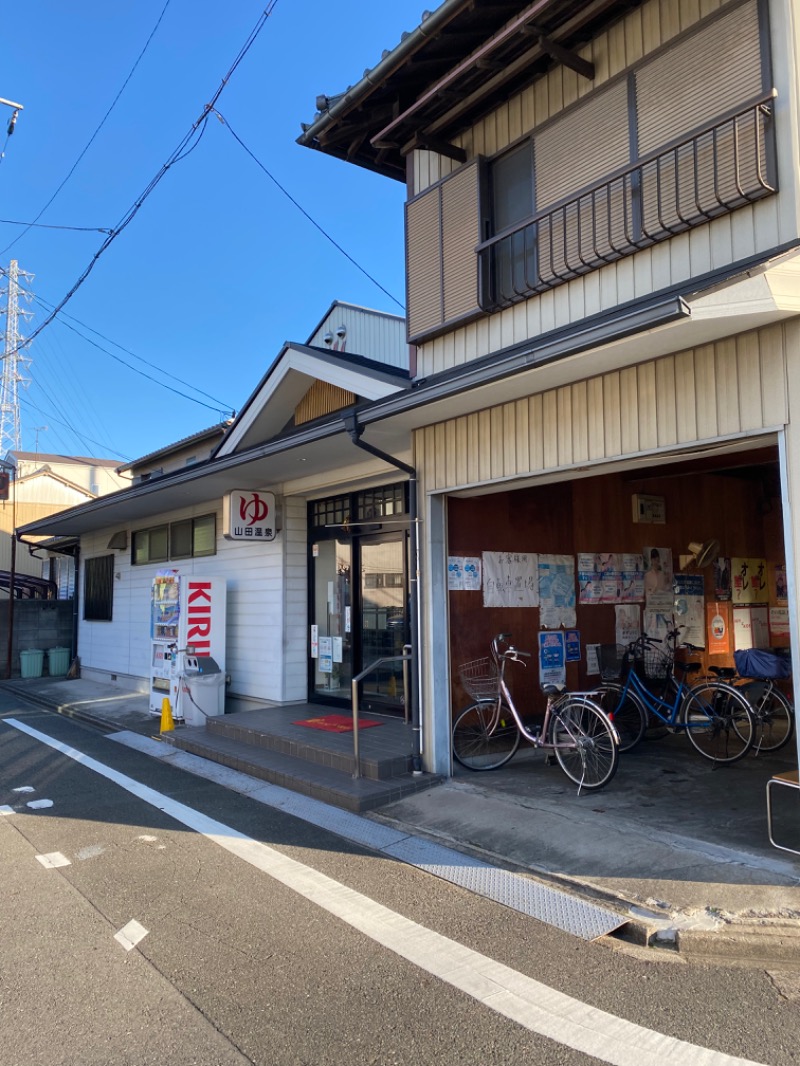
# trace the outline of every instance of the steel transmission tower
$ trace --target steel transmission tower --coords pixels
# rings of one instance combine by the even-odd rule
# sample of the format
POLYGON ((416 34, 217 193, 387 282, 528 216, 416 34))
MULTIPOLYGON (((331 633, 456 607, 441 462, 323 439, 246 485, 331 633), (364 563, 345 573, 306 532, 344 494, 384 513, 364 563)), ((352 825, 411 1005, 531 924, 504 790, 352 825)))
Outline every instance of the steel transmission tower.
POLYGON ((19 332, 19 318, 30 318, 33 312, 19 307, 20 295, 30 301, 32 294, 27 290, 20 287, 20 278, 32 281, 33 275, 20 270, 16 260, 11 260, 6 277, 7 283, 0 296, 5 296, 5 307, 0 307, 0 313, 6 316, 2 365, 2 378, 0 382, 0 457, 5 456, 9 451, 20 451, 20 412, 18 394, 19 384, 26 385, 28 381, 23 372, 30 364, 30 357, 22 353, 26 342, 19 332))

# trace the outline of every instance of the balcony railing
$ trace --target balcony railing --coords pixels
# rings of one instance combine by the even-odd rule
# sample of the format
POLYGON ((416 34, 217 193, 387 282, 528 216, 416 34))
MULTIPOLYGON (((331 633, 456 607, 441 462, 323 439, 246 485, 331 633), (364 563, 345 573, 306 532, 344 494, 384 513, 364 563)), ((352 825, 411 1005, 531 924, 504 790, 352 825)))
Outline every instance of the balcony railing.
POLYGON ((616 173, 604 181, 543 211, 478 246, 481 305, 486 311, 506 307, 714 219, 776 192, 773 108, 774 92, 616 173))

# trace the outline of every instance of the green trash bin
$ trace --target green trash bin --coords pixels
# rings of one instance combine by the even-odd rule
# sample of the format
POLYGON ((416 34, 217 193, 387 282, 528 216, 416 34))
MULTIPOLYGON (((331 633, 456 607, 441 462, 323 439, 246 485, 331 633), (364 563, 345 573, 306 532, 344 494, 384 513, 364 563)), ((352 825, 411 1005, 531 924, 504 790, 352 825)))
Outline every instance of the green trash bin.
POLYGON ((20 651, 20 665, 22 678, 30 678, 41 677, 43 672, 44 651, 40 649, 29 649, 20 651))
POLYGON ((50 676, 66 676, 69 668, 69 648, 63 647, 50 648, 47 653, 48 659, 48 672, 50 676))

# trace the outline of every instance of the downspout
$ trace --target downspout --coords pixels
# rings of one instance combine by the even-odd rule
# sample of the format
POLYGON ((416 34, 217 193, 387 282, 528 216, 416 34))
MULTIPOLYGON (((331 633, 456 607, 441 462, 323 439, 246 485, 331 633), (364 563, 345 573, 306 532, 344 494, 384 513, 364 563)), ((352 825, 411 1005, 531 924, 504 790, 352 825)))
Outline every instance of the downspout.
POLYGON ((344 425, 354 445, 409 475, 409 509, 412 540, 412 559, 409 589, 410 632, 412 649, 411 658, 411 684, 412 770, 414 774, 422 774, 421 755, 421 719, 419 693, 419 580, 420 568, 418 502, 418 480, 415 468, 365 442, 360 438, 365 428, 358 424, 356 413, 343 417, 344 425))

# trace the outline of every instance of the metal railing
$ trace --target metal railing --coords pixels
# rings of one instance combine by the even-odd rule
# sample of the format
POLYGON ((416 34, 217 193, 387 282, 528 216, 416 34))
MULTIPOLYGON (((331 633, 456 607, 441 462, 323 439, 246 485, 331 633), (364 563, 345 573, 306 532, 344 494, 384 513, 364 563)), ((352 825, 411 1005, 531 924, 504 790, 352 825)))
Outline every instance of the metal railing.
POLYGON ((774 91, 680 140, 641 158, 633 165, 478 245, 481 305, 486 311, 508 306, 705 223, 776 192, 773 108, 774 91))
POLYGON ((408 679, 408 664, 411 659, 411 645, 404 645, 404 652, 401 656, 382 657, 372 663, 352 679, 351 686, 353 725, 354 757, 355 769, 352 777, 361 778, 359 746, 358 707, 358 687, 361 680, 382 664, 403 661, 403 694, 404 716, 405 723, 408 724, 408 711, 409 705, 408 694, 409 690, 408 679))

